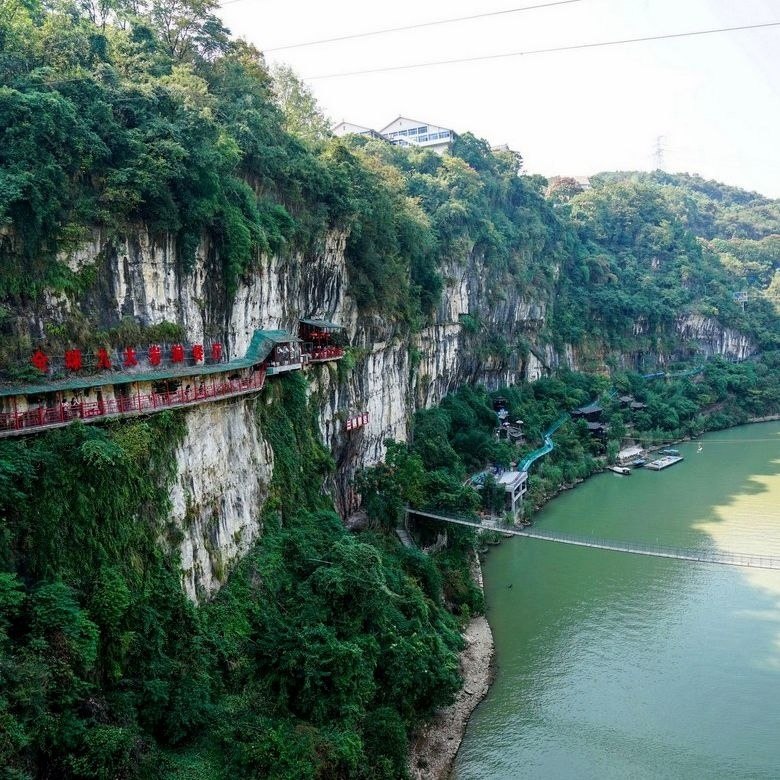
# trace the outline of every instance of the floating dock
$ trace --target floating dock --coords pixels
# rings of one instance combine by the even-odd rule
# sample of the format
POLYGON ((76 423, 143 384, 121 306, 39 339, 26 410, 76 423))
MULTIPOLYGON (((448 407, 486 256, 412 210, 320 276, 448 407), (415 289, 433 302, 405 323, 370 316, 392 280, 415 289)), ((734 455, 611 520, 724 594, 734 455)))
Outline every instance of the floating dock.
POLYGON ((643 468, 659 471, 676 464, 683 460, 683 456, 676 456, 668 455, 656 460, 649 462, 643 468))

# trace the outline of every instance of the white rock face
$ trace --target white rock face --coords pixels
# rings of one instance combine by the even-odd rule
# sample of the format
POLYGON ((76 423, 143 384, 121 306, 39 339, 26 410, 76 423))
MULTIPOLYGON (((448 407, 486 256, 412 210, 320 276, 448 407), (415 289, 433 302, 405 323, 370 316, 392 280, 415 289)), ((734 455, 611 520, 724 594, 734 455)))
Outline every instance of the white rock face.
MULTIPOLYGON (((110 325, 129 315, 147 326, 165 321, 181 324, 191 342, 209 337, 222 339, 231 357, 244 355, 255 328, 296 330, 300 316, 317 315, 342 323, 353 350, 354 366, 319 365, 308 368, 309 390, 317 403, 322 438, 336 460, 337 470, 332 487, 337 508, 345 515, 356 507, 351 482, 355 472, 384 458, 386 439, 407 440, 413 409, 433 406, 463 383, 478 382, 491 388, 540 377, 559 367, 577 368, 578 356, 569 345, 559 352, 541 338, 548 302, 527 299, 509 289, 491 289, 481 258, 470 255, 443 268, 444 292, 433 322, 413 337, 376 315, 359 319, 357 307, 350 295, 343 233, 331 233, 316 252, 295 258, 259 257, 249 277, 241 282, 230 304, 226 304, 219 258, 206 241, 199 247, 193 268, 184 274, 176 263, 176 247, 170 238, 154 240, 142 229, 131 235, 110 241, 97 232, 83 248, 64 260, 75 270, 96 263, 99 281, 97 298, 78 304, 104 316, 110 325), (507 347, 501 358, 474 347, 492 336, 507 347), (369 425, 347 432, 346 419, 368 411, 369 425)), ((173 522, 182 530, 181 554, 184 586, 193 600, 210 596, 222 585, 230 568, 261 531, 259 519, 273 470, 273 455, 256 424, 251 400, 200 406, 187 412, 188 433, 176 453, 178 476, 171 493, 173 522)), ((743 359, 755 349, 743 335, 702 316, 681 317, 677 327, 683 339, 697 343, 706 354, 727 354, 743 359)), ((68 302, 52 300, 51 317, 64 316, 68 302)))
POLYGON ((347 293, 346 265, 344 259, 345 238, 343 234, 333 233, 328 236, 322 251, 312 256, 298 256, 286 261, 276 257, 264 257, 248 281, 240 285, 232 307, 228 330, 231 353, 237 356, 244 354, 255 329, 287 329, 297 333, 298 318, 315 314, 340 323, 354 336, 357 320, 357 308, 347 293))
POLYGON ((188 595, 195 600, 213 593, 223 584, 232 564, 245 553, 261 531, 260 513, 273 472, 273 453, 255 423, 253 399, 242 399, 193 407, 187 414, 187 433, 176 451, 177 476, 171 491, 171 520, 181 531, 183 538, 180 547, 183 583, 188 595))
POLYGON ((697 351, 708 357, 718 355, 743 360, 756 353, 757 347, 750 338, 736 330, 724 327, 714 319, 702 315, 692 314, 680 318, 677 322, 677 332, 683 340, 694 342, 697 351))
POLYGON ((135 234, 126 236, 122 239, 104 243, 100 252, 107 266, 109 284, 107 296, 113 307, 116 318, 132 317, 149 326, 166 321, 181 323, 192 342, 204 339, 207 318, 206 303, 208 296, 205 287, 207 281, 205 260, 209 250, 208 245, 201 245, 192 272, 185 275, 178 273, 176 261, 176 247, 172 237, 168 236, 158 241, 152 240, 146 231, 140 230, 135 234))
POLYGON ((178 265, 175 241, 170 236, 153 239, 143 227, 130 234, 110 239, 97 231, 82 248, 61 260, 74 270, 97 264, 100 278, 100 300, 86 302, 101 311, 107 324, 114 324, 129 316, 144 325, 155 325, 165 321, 182 326, 189 341, 196 342, 208 337, 223 338, 232 357, 244 355, 254 329, 296 329, 299 316, 316 315, 338 320, 354 334, 357 320, 357 306, 347 297, 346 269, 344 259, 345 236, 341 233, 328 233, 320 250, 311 255, 285 258, 263 256, 256 258, 255 267, 246 280, 241 280, 230 304, 226 304, 222 281, 222 272, 215 250, 205 240, 198 248, 192 268, 185 274, 178 265))

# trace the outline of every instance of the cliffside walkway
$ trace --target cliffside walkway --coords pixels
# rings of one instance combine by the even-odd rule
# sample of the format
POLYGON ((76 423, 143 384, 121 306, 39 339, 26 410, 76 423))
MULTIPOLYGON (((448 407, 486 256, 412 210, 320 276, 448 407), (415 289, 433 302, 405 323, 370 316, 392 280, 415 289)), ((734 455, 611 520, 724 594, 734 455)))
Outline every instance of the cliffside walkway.
POLYGON ((628 541, 601 539, 569 534, 517 528, 500 525, 496 521, 482 523, 437 512, 407 508, 407 515, 483 530, 497 531, 501 533, 533 539, 631 554, 696 562, 752 568, 780 570, 780 558, 739 553, 668 547, 628 541))
MULTIPOLYGON (((185 348, 181 343, 166 348, 151 344, 145 351, 130 347, 111 356, 105 348, 98 357, 106 363, 88 362, 86 369, 65 365, 49 368, 48 357, 41 352, 37 353, 44 361, 40 377, 28 384, 0 383, 0 438, 25 435, 63 427, 77 420, 88 423, 146 415, 172 408, 183 408, 256 393, 263 389, 267 377, 302 369, 310 364, 340 360, 345 350, 331 341, 331 334, 341 327, 325 320, 301 319, 299 333, 309 341, 282 330, 255 330, 244 356, 227 361, 222 357, 222 344, 207 357, 202 344, 185 348)), ((349 420, 346 429, 361 427, 368 422, 368 414, 361 414, 359 427, 349 420)))

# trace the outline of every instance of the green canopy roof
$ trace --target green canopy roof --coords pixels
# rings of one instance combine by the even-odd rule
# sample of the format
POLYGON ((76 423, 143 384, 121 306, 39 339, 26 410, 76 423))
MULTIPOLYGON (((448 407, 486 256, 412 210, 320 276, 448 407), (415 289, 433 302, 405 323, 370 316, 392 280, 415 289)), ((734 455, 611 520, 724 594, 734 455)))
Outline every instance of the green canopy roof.
POLYGON ((323 319, 301 319, 300 322, 304 324, 319 328, 328 329, 343 330, 343 326, 323 319))
POLYGON ((301 341, 298 337, 284 330, 264 330, 262 331, 255 331, 255 336, 259 335, 264 339, 272 341, 272 346, 276 344, 281 344, 301 341))
POLYGON ((44 381, 37 384, 25 385, 7 385, 0 387, 0 397, 23 395, 37 395, 45 393, 60 392, 112 385, 118 385, 136 382, 152 382, 229 372, 234 370, 248 368, 262 363, 268 356, 276 344, 299 340, 285 331, 277 330, 271 331, 255 330, 244 357, 218 364, 175 367, 150 371, 136 369, 131 371, 108 371, 87 376, 72 376, 62 380, 44 381))

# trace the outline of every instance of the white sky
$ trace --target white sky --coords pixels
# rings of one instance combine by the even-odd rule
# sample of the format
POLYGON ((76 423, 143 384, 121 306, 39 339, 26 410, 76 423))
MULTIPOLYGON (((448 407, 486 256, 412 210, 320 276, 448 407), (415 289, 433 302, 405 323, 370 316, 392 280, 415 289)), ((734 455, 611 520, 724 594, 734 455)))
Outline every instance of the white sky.
MULTIPOLYGON (((482 136, 493 144, 506 143, 524 156, 526 172, 580 175, 605 170, 655 168, 653 153, 657 136, 664 136, 664 170, 687 171, 780 198, 780 27, 480 62, 447 65, 387 73, 308 81, 325 112, 335 121, 346 120, 380 129, 399 114, 482 136)), ((287 62, 304 78, 346 71, 419 62, 765 22, 780 21, 780 0, 580 0, 566 5, 353 40, 266 53, 268 63, 287 62)), ((220 9, 225 26, 262 49, 364 31, 537 4, 548 0, 451 0, 447 2, 344 0, 235 0, 220 9)))

